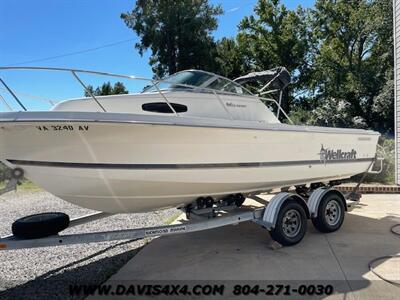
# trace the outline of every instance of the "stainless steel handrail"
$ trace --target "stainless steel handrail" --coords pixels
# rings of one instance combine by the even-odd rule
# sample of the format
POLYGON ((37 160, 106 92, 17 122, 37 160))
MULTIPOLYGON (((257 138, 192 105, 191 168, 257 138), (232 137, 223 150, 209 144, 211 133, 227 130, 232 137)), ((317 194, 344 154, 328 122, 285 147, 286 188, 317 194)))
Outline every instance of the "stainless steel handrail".
POLYGON ((162 79, 151 79, 143 77, 111 73, 95 71, 78 69, 59 68, 49 67, 0 67, 0 71, 3 70, 28 70, 51 71, 59 71, 81 73, 92 74, 97 75, 114 77, 127 79, 130 80, 139 80, 151 82, 152 84, 157 83, 164 83, 171 84, 176 86, 185 87, 201 90, 212 92, 215 91, 221 94, 235 95, 235 96, 258 99, 258 97, 252 94, 247 95, 234 93, 233 92, 216 90, 214 89, 186 84, 177 83, 162 79))
POLYGON ((0 78, 0 81, 3 85, 16 101, 22 108, 25 111, 27 111, 26 107, 25 107, 15 94, 7 84, 0 78))
MULTIPOLYGON (((161 79, 152 79, 141 77, 104 72, 69 68, 41 67, 0 67, 0 70, 24 70, 47 71, 55 71, 71 73, 76 80, 81 84, 91 97, 101 109, 104 113, 106 110, 92 93, 88 89, 81 79, 77 75, 77 73, 81 73, 113 77, 131 80, 137 80, 150 82, 157 90, 157 92, 161 95, 175 115, 179 117, 179 115, 168 100, 166 96, 158 86, 159 83, 165 83, 180 87, 209 92, 215 95, 219 102, 220 100, 219 95, 230 95, 248 99, 250 98, 272 102, 278 106, 278 112, 281 111, 291 124, 293 122, 275 99, 271 98, 266 98, 254 95, 243 94, 239 94, 227 91, 222 91, 204 87, 200 87, 192 85, 176 83, 161 79)), ((0 77, 0 80, 13 97, 26 112, 26 108, 11 89, 10 89, 0 77)), ((226 109, 225 111, 230 119, 232 119, 232 115, 226 109)))
MULTIPOLYGON (((278 109, 278 112, 281 111, 287 120, 292 124, 294 124, 294 123, 283 109, 281 106, 275 99, 271 98, 262 97, 258 97, 259 99, 267 101, 272 102, 277 105, 278 109)), ((279 117, 279 113, 278 116, 276 117, 279 117)))
POLYGON ((176 116, 180 116, 179 115, 170 103, 167 98, 162 92, 160 88, 158 86, 156 82, 152 81, 153 85, 154 86, 155 86, 159 94, 163 97, 167 104, 170 108, 175 114, 176 116))
MULTIPOLYGON (((21 95, 22 96, 26 96, 27 98, 31 98, 39 101, 44 102, 53 106, 54 105, 56 104, 56 101, 41 96, 33 95, 25 93, 24 93, 14 90, 14 92, 17 96, 21 95)), ((6 91, 8 90, 4 88, 0 88, 0 91, 6 91)))
POLYGON ((7 108, 11 111, 13 111, 12 108, 8 103, 2 96, 1 94, 0 97, 0 98, 7 108))
POLYGON ((82 85, 85 90, 94 100, 105 113, 106 111, 105 109, 93 94, 90 90, 82 81, 77 75, 75 71, 71 71, 72 74, 78 82, 82 85))

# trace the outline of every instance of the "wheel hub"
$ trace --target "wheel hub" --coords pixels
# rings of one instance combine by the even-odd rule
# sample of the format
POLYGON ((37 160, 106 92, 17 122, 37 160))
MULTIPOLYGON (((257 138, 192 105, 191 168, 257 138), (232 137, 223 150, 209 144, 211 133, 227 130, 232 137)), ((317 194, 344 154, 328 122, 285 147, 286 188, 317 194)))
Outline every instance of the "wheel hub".
POLYGON ((327 204, 325 210, 325 219, 328 224, 332 226, 336 225, 339 222, 341 214, 341 209, 337 200, 330 200, 327 204))
POLYGON ((283 218, 282 227, 284 234, 289 237, 294 237, 300 232, 301 228, 301 218, 299 213, 297 210, 291 209, 286 212, 283 218))

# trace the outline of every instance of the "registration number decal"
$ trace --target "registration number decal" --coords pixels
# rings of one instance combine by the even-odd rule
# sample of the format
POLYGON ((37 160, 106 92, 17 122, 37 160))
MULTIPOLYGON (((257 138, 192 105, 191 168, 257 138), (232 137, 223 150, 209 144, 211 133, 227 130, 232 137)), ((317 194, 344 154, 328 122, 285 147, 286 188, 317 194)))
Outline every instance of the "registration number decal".
POLYGON ((40 131, 88 131, 89 129, 89 125, 41 125, 35 127, 40 131))

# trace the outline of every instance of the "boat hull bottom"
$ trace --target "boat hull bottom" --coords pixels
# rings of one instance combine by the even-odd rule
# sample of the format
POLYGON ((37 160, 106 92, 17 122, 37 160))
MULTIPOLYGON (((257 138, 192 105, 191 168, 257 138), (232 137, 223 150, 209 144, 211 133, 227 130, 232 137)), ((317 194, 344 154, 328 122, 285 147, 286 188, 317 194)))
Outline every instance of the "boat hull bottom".
POLYGON ((26 177, 56 196, 66 201, 79 206, 100 211, 112 213, 128 213, 143 212, 167 208, 183 206, 194 201, 200 196, 211 196, 216 199, 220 199, 227 195, 237 193, 249 194, 275 188, 341 179, 366 171, 370 162, 347 162, 332 164, 323 164, 298 166, 257 168, 239 168, 229 169, 221 168, 202 170, 197 169, 179 170, 127 170, 105 169, 89 169, 54 167, 30 166, 18 166, 24 169, 26 177))

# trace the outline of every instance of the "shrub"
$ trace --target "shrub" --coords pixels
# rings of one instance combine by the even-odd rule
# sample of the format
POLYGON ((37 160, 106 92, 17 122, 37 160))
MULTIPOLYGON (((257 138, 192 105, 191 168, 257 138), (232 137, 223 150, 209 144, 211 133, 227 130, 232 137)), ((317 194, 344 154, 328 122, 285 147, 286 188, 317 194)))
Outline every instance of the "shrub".
POLYGON ((0 182, 4 181, 6 177, 7 168, 4 164, 0 162, 0 182))
POLYGON ((363 182, 375 182, 385 184, 395 184, 395 143, 394 139, 382 138, 379 143, 383 147, 383 151, 378 149, 378 155, 384 157, 383 166, 383 171, 379 174, 368 174, 363 182))

